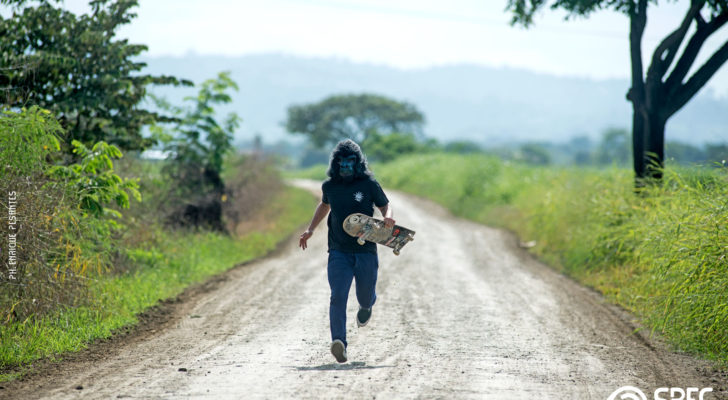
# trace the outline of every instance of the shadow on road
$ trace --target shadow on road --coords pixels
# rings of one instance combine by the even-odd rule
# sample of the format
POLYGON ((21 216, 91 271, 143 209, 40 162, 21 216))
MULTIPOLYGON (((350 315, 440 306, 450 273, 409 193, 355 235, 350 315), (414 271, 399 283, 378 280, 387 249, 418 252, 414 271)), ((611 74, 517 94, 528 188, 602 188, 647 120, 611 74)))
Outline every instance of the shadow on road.
POLYGON ((352 363, 340 364, 333 363, 316 366, 296 366, 290 367, 300 371, 324 371, 329 370, 336 371, 357 370, 368 369, 391 368, 395 366, 390 365, 376 366, 368 365, 364 362, 350 362, 352 363))

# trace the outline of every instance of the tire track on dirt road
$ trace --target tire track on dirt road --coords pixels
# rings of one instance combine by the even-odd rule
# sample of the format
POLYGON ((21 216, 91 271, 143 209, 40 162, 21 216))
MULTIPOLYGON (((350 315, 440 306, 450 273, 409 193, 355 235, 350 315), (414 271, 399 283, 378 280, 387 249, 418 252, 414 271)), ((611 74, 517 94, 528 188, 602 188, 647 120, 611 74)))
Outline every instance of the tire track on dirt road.
MULTIPOLYGON (((252 398, 385 398, 570 399, 605 399, 620 386, 633 385, 648 393, 661 386, 700 387, 717 386, 702 372, 709 364, 667 351, 659 342, 644 338, 628 313, 606 303, 599 295, 548 268, 517 247, 513 235, 453 217, 434 203, 388 190, 396 221, 417 231, 416 239, 397 257, 381 246, 378 297, 369 326, 357 329, 353 319, 358 305, 351 290, 348 313, 349 363, 337 365, 329 352, 328 309, 329 291, 326 276, 326 224, 321 224, 304 253, 298 248, 296 235, 275 255, 228 272, 216 289, 198 297, 171 326, 145 340, 124 345, 101 360, 89 361, 12 392, 23 398, 142 398, 146 399, 189 398, 229 399, 252 398)), ((319 193, 320 184, 298 180, 297 184, 319 193)), ((717 392, 710 399, 722 398, 717 392)))

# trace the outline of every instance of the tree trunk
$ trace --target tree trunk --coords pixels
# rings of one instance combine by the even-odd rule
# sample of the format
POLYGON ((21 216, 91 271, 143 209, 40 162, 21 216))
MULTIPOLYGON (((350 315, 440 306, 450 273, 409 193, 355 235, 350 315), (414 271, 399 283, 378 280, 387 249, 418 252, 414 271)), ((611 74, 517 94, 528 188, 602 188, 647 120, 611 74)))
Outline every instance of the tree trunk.
POLYGON ((648 117, 648 121, 646 133, 646 142, 645 157, 647 164, 647 176, 651 183, 659 183, 663 177, 664 159, 665 126, 666 122, 661 116, 661 110, 650 110, 648 117))
POLYGON ((662 178, 664 165, 664 146, 665 126, 667 118, 663 116, 667 114, 666 107, 667 96, 664 84, 661 79, 662 73, 661 68, 653 59, 653 63, 649 68, 645 82, 645 103, 644 150, 643 157, 646 169, 646 178, 648 183, 652 184, 656 184, 660 182, 662 178))
POLYGON ((633 100, 632 139, 633 161, 635 176, 635 187, 640 189, 643 185, 643 182, 646 177, 647 173, 645 155, 646 134, 647 120, 645 117, 643 110, 644 106, 641 102, 633 100))
POLYGON ((646 176, 645 149, 645 135, 649 133, 647 129, 646 96, 643 71, 641 41, 646 24, 646 18, 647 0, 639 0, 638 4, 633 4, 630 10, 630 46, 632 86, 627 94, 627 99, 633 104, 632 134, 633 132, 633 154, 635 178, 635 189, 638 190, 643 186, 643 182, 646 176))
POLYGON ((639 0, 638 4, 634 5, 630 12, 631 26, 630 42, 631 46, 633 84, 630 99, 633 103, 635 115, 633 120, 635 169, 636 183, 638 187, 647 183, 658 184, 662 181, 664 167, 665 127, 667 120, 690 100, 728 59, 728 42, 724 43, 689 79, 685 80, 702 46, 709 37, 728 22, 728 11, 724 0, 719 14, 712 13, 710 20, 706 21, 701 11, 707 3, 706 0, 693 0, 679 27, 663 39, 655 50, 645 80, 641 74, 642 70, 640 41, 646 22, 646 0, 639 0), (695 27, 692 35, 678 57, 683 42, 693 23, 695 27), (675 60, 674 68, 670 68, 675 60))

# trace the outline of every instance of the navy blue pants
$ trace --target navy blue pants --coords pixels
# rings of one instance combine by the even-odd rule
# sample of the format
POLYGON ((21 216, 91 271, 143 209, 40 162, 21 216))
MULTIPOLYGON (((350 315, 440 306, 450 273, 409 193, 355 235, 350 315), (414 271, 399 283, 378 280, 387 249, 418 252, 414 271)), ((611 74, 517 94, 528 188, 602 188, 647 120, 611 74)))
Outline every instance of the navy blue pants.
POLYGON ((378 267, 378 257, 376 253, 346 253, 330 249, 328 261, 328 280, 331 291, 329 315, 332 341, 340 338, 346 347, 346 309, 349 292, 353 279, 355 279, 356 295, 359 305, 365 308, 371 308, 376 300, 375 288, 377 279, 378 267))

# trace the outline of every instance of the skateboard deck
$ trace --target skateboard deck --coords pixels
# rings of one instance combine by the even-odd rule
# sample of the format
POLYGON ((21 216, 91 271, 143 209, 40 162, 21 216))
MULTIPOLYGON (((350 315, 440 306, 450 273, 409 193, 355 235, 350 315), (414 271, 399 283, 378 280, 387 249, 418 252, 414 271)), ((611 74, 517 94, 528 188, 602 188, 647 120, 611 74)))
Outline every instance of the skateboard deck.
POLYGON ((359 213, 355 213, 348 216, 343 223, 343 228, 346 233, 357 238, 357 242, 362 245, 367 241, 377 243, 392 248, 395 255, 399 255, 400 251, 408 242, 413 240, 415 233, 413 230, 397 225, 392 228, 387 228, 382 220, 359 213))

